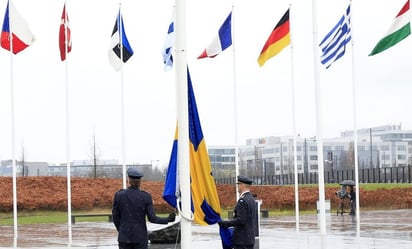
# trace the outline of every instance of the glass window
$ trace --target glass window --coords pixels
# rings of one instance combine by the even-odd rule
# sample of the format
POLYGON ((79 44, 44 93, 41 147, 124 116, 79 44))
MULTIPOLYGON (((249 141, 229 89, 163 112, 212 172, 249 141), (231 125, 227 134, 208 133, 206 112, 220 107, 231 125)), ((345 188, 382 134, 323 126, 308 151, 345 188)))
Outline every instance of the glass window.
POLYGON ((310 169, 313 170, 317 170, 318 169, 318 165, 316 164, 312 165, 310 165, 310 169))
POLYGON ((406 146, 404 145, 398 145, 397 148, 398 151, 406 151, 406 146))
POLYGON ((381 148, 381 150, 387 151, 391 150, 390 149, 389 145, 382 145, 381 148))
POLYGON ((339 151, 343 151, 344 150, 344 146, 335 146, 335 150, 339 151))

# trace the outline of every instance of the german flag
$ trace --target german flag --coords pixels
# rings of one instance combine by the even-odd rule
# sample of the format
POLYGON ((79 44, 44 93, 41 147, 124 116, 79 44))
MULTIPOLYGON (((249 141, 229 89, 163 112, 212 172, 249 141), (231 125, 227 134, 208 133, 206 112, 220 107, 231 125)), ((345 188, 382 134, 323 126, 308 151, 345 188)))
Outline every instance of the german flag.
POLYGON ((289 13, 289 9, 288 9, 273 30, 270 35, 268 39, 263 47, 258 59, 258 62, 260 66, 264 65, 266 61, 278 54, 283 48, 290 44, 290 36, 289 13))

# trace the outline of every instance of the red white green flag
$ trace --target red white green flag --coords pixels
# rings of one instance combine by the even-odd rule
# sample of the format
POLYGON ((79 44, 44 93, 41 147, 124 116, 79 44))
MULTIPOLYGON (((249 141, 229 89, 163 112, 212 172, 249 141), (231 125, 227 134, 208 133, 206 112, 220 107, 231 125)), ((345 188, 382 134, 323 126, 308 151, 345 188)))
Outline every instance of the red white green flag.
POLYGON ((392 25, 389 30, 383 38, 377 44, 369 55, 370 56, 377 54, 393 46, 401 41, 411 34, 410 21, 410 10, 409 12, 410 1, 408 0, 397 15, 392 25))

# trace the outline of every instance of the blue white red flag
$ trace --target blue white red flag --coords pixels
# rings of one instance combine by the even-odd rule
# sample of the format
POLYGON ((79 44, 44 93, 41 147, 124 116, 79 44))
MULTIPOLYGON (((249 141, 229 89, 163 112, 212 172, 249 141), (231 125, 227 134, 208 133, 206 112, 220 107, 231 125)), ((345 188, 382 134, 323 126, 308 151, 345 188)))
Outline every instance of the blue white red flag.
POLYGON ((22 51, 29 46, 34 42, 34 37, 27 23, 21 16, 17 11, 15 7, 12 2, 8 1, 3 24, 1 35, 1 46, 5 49, 11 51, 16 54, 22 51))
POLYGON ((201 55, 199 55, 198 59, 207 58, 207 57, 212 58, 216 56, 227 48, 232 45, 232 33, 231 28, 232 16, 232 12, 230 12, 230 13, 222 25, 219 29, 219 30, 215 37, 207 48, 203 51, 201 55))

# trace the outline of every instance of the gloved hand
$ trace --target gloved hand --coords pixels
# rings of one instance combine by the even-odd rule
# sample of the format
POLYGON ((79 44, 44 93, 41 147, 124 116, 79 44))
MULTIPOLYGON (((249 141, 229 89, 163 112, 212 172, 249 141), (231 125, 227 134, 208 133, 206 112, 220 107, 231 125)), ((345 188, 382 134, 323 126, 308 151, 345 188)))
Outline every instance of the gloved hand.
POLYGON ((176 214, 174 213, 170 213, 168 217, 168 222, 174 222, 175 220, 176 214))
POLYGON ((228 226, 226 226, 224 221, 222 220, 221 219, 218 223, 219 226, 227 228, 226 227, 228 226))

